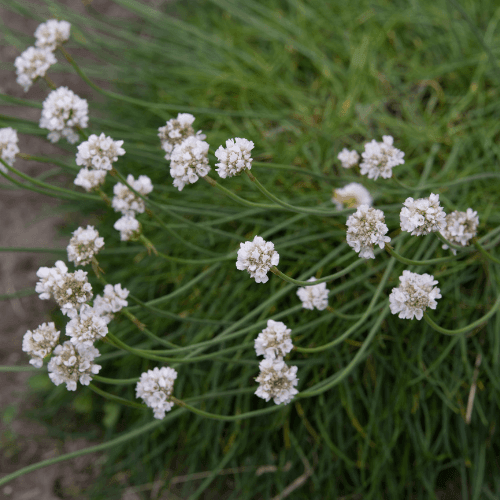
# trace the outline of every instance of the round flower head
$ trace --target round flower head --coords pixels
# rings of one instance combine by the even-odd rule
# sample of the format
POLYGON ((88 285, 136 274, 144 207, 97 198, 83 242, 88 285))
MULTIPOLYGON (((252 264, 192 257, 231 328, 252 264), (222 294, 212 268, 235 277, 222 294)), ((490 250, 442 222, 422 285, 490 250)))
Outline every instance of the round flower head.
POLYGON ((69 321, 66 327, 66 335, 72 338, 70 340, 76 347, 91 347, 95 341, 102 339, 108 332, 107 321, 98 314, 100 313, 86 303, 81 308, 78 315, 69 321))
POLYGON ((206 176, 210 170, 208 163, 208 156, 209 144, 201 140, 194 136, 190 136, 174 148, 171 155, 170 174, 174 179, 173 184, 180 192, 187 183, 194 183, 198 180, 199 176, 206 176))
MULTIPOLYGON (((125 215, 135 215, 135 213, 143 213, 145 210, 145 202, 140 198, 125 185, 121 183, 116 183, 113 189, 115 195, 112 201, 112 206, 115 211, 123 213, 125 215)), ((136 191, 142 195, 145 196, 153 190, 153 186, 149 177, 141 174, 136 181, 130 173, 127 177, 127 183, 136 191)))
POLYGON ((51 131, 48 135, 48 139, 52 142, 57 142, 61 137, 65 137, 72 145, 78 141, 78 134, 75 130, 75 127, 86 128, 88 123, 88 104, 86 100, 79 97, 66 87, 59 87, 48 95, 44 102, 39 126, 51 131))
POLYGON ((168 120, 165 126, 158 128, 158 136, 160 139, 162 149, 166 152, 165 159, 170 160, 173 149, 189 137, 193 136, 199 140, 203 140, 207 137, 199 131, 195 133, 192 124, 195 120, 194 116, 188 113, 179 113, 177 118, 168 120))
POLYGON ((39 25, 34 34, 37 39, 36 46, 42 48, 46 48, 53 51, 69 39, 71 23, 64 21, 59 21, 52 19, 39 25))
POLYGON ((385 235, 388 231, 385 221, 384 213, 380 210, 365 205, 361 205, 354 214, 350 215, 347 221, 347 243, 358 253, 360 258, 375 258, 373 250, 375 245, 379 245, 380 248, 384 248, 385 244, 391 241, 391 238, 385 235))
MULTIPOLYGON (((10 127, 0 128, 0 158, 6 163, 11 166, 13 166, 15 160, 16 154, 20 151, 17 145, 18 142, 17 131, 10 127)), ((2 164, 0 162, 0 170, 6 173, 8 172, 7 168, 2 164)))
POLYGON ((255 379, 260 385, 254 394, 268 401, 273 397, 275 404, 288 404, 299 391, 294 387, 298 384, 298 380, 296 376, 297 370, 297 366, 288 367, 281 358, 276 359, 266 358, 259 363, 260 375, 255 379))
POLYGON ((98 231, 92 226, 88 225, 86 229, 80 227, 74 232, 67 248, 68 256, 68 260, 75 263, 75 266, 89 264, 93 258, 100 250, 104 245, 104 239, 100 237, 98 231))
POLYGON ((57 61, 52 51, 46 48, 40 48, 30 47, 17 57, 14 63, 17 75, 17 83, 22 86, 25 92, 29 89, 34 81, 39 77, 44 77, 49 67, 57 62, 57 61))
POLYGON ((87 347, 78 347, 69 341, 65 341, 62 345, 58 345, 55 349, 52 357, 48 364, 49 377, 56 386, 65 383, 68 390, 75 391, 79 380, 82 385, 89 385, 93 374, 99 373, 101 366, 93 363, 94 359, 100 355, 99 351, 93 346, 87 347))
POLYGON ((139 238, 141 232, 141 228, 140 224, 133 215, 125 215, 118 219, 115 223, 113 228, 120 232, 120 237, 121 241, 135 240, 139 238))
POLYGON ((75 179, 74 184, 82 187, 88 192, 104 184, 105 179, 107 171, 103 170, 90 170, 86 168, 82 168, 75 179))
MULTIPOLYGON (((303 308, 311 310, 315 308, 321 311, 328 307, 328 295, 329 291, 326 287, 326 283, 322 283, 312 286, 302 287, 297 289, 297 294, 302 303, 303 308)), ((307 281, 312 282, 316 281, 316 278, 312 277, 307 281)))
POLYGON ((342 210, 346 205, 346 208, 356 208, 362 205, 372 206, 372 198, 368 190, 360 184, 353 182, 341 188, 334 189, 332 201, 336 206, 337 210, 342 210))
POLYGON ((362 154, 363 160, 360 165, 360 173, 363 175, 368 175, 368 178, 376 180, 380 176, 384 178, 388 178, 392 177, 392 168, 396 166, 404 163, 404 153, 393 146, 393 136, 383 136, 383 142, 377 142, 373 140, 365 145, 365 150, 362 154))
MULTIPOLYGON (((479 222, 476 210, 475 212, 469 207, 466 212, 454 211, 447 215, 445 219, 445 225, 440 231, 443 236, 452 243, 457 245, 466 246, 470 240, 476 236, 479 222)), ((447 249, 448 245, 444 244, 441 248, 447 249)), ((456 250, 452 248, 452 252, 456 255, 456 250)))
POLYGON ((439 194, 432 194, 427 198, 423 198, 415 200, 411 197, 407 198, 400 213, 401 229, 417 236, 429 234, 431 232, 441 231, 445 227, 446 215, 443 209, 439 204, 439 194))
POLYGON ((393 289, 389 297, 391 313, 395 314, 399 314, 399 318, 406 319, 422 319, 424 313, 427 307, 435 309, 437 305, 436 299, 441 298, 440 289, 433 286, 439 283, 432 275, 426 274, 421 275, 405 270, 400 278, 400 286, 393 289))
POLYGON ((113 318, 115 313, 119 312, 124 307, 128 306, 127 298, 129 294, 129 290, 122 288, 120 284, 113 285, 107 284, 104 289, 104 296, 97 295, 94 300, 93 306, 95 311, 104 319, 107 325, 113 318))
POLYGON ((77 147, 78 151, 76 158, 77 165, 98 170, 112 170, 112 163, 117 161, 119 156, 125 155, 125 151, 122 147, 124 140, 114 141, 111 137, 107 137, 102 132, 99 136, 93 134, 89 136, 88 140, 83 142, 77 147))
POLYGON ((136 386, 136 398, 142 398, 145 404, 154 410, 154 417, 157 419, 163 419, 166 411, 170 411, 174 404, 170 400, 173 390, 174 381, 177 377, 177 372, 173 368, 165 367, 160 368, 155 367, 153 370, 149 370, 141 374, 141 377, 136 386))
POLYGON ((50 354, 58 343, 60 332, 56 330, 54 323, 50 322, 51 323, 44 323, 36 329, 32 331, 28 330, 23 338, 22 349, 25 352, 33 358, 28 362, 37 368, 42 367, 44 358, 50 354))
POLYGON ((279 254, 274 249, 274 244, 271 242, 266 242, 261 236, 255 236, 252 242, 248 241, 240 244, 240 249, 238 250, 236 266, 238 270, 247 270, 252 278, 258 283, 265 283, 269 280, 267 273, 272 266, 276 266, 279 262, 279 254))
POLYGON ((216 150, 215 155, 220 162, 215 165, 219 168, 216 169, 221 178, 231 177, 240 173, 246 169, 250 170, 252 161, 251 154, 251 150, 255 147, 253 142, 243 138, 236 138, 226 140, 226 149, 221 146, 216 150))
POLYGON ((271 359, 283 357, 293 349, 293 345, 290 336, 291 330, 287 328, 285 324, 281 322, 277 322, 272 320, 268 320, 266 328, 260 332, 254 343, 255 350, 257 355, 261 355, 271 359))
POLYGON ((67 275, 68 269, 63 261, 57 261, 53 268, 43 267, 39 268, 36 274, 40 279, 37 283, 35 289, 41 300, 47 300, 54 297, 53 293, 54 289, 64 282, 65 276, 67 275))
POLYGON ((338 155, 337 157, 341 164, 343 168, 349 169, 358 164, 360 156, 357 152, 353 150, 351 151, 346 148, 344 148, 338 155))

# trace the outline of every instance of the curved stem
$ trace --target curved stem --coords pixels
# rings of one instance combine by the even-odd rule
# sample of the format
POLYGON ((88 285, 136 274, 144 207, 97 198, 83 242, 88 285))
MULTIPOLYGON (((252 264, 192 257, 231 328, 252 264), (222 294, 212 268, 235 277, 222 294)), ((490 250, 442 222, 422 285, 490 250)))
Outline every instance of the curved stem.
POLYGON ((99 382, 107 384, 116 385, 130 385, 138 382, 139 381, 139 377, 132 378, 128 379, 113 379, 97 375, 92 375, 92 379, 99 382))
POLYGON ((500 259, 497 258, 493 256, 485 250, 483 246, 478 242, 476 238, 472 239, 474 246, 478 249, 480 253, 488 259, 497 264, 500 264, 500 259))
POLYGON ((145 404, 137 403, 133 401, 130 401, 120 397, 116 396, 96 387, 91 382, 88 387, 94 392, 107 399, 116 403, 120 404, 134 408, 141 409, 143 410, 149 408, 145 404))
POLYGON ((452 261, 457 259, 457 256, 452 256, 432 259, 419 261, 408 259, 402 256, 393 249, 390 245, 386 243, 385 246, 385 250, 392 256, 402 263, 410 265, 430 265, 435 264, 452 261))

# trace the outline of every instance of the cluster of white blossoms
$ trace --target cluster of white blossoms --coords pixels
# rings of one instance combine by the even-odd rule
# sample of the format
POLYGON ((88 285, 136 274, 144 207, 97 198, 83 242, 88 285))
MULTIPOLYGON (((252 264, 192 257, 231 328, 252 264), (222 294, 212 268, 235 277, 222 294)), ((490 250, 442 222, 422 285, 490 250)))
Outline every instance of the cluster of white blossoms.
POLYGON ((170 160, 172 151, 176 146, 181 144, 186 139, 192 136, 199 140, 203 140, 207 137, 199 131, 195 133, 192 124, 195 120, 194 116, 188 113, 179 113, 177 117, 167 121, 165 126, 158 128, 158 136, 160 139, 162 149, 166 152, 165 159, 170 160))
POLYGON ((44 323, 34 330, 32 331, 28 330, 23 338, 22 346, 22 350, 31 356, 29 363, 37 368, 41 368, 43 364, 43 359, 50 354, 58 343, 60 332, 56 330, 54 323, 50 322, 51 323, 44 323))
POLYGON ((67 248, 68 258, 69 262, 74 262, 75 266, 90 264, 93 258, 100 250, 104 245, 104 239, 100 237, 98 231, 92 226, 88 225, 87 228, 80 227, 74 232, 67 248))
POLYGON ((39 25, 34 34, 37 40, 35 45, 40 48, 46 48, 52 51, 56 50, 61 45, 68 40, 69 40, 71 24, 66 21, 58 21, 54 19, 51 19, 39 25))
POLYGON ((342 148, 344 149, 339 153, 337 157, 341 164, 343 168, 348 169, 358 164, 360 157, 360 155, 354 150, 351 151, 346 148, 342 148))
POLYGON ((380 210, 365 205, 361 205, 354 214, 350 215, 346 223, 348 228, 346 237, 348 245, 352 247, 359 255, 359 257, 367 259, 371 258, 375 258, 373 250, 375 245, 379 245, 380 248, 384 248, 385 244, 390 242, 392 238, 384 235, 389 231, 385 221, 384 213, 380 210))
POLYGON ((215 151, 215 155, 220 162, 216 164, 218 175, 222 178, 234 176, 240 173, 245 169, 250 170, 252 161, 251 154, 251 150, 255 147, 253 142, 243 138, 236 138, 226 140, 226 149, 222 145, 215 151))
POLYGON ((39 126, 51 131, 47 137, 52 142, 57 142, 61 137, 65 137, 72 145, 78 141, 78 134, 74 128, 86 128, 88 123, 88 104, 86 100, 79 97, 66 87, 61 87, 49 93, 43 104, 42 113, 39 126))
POLYGON ((400 213, 401 229, 417 236, 429 234, 431 232, 436 232, 440 231, 445 227, 446 215, 443 209, 439 204, 439 194, 432 194, 428 197, 415 200, 411 197, 407 198, 404 203, 400 213))
POLYGON ((61 345, 57 345, 53 352, 53 355, 48 364, 49 377, 56 386, 66 382, 66 388, 71 391, 76 391, 78 381, 83 385, 88 385, 92 379, 91 375, 99 373, 101 366, 94 363, 94 359, 100 355, 99 351, 93 346, 87 347, 76 346, 71 341, 66 341, 61 345))
POLYGON ((268 401, 273 398, 275 404, 288 404, 299 391, 294 387, 298 384, 297 373, 297 366, 288 367, 284 361, 280 358, 275 359, 265 358, 259 363, 260 375, 255 379, 260 385, 254 394, 268 401))
POLYGON ((113 228, 120 232, 120 237, 121 241, 125 241, 134 240, 138 238, 141 232, 141 226, 139 222, 133 215, 125 215, 118 219, 115 223, 113 228))
MULTIPOLYGON (((6 163, 11 166, 13 166, 16 156, 20 151, 17 145, 18 142, 17 131, 10 127, 0 128, 0 158, 6 163)), ((4 165, 0 163, 0 171, 7 173, 8 171, 4 165)))
POLYGON ((35 80, 39 77, 44 77, 47 71, 52 65, 58 63, 52 51, 47 48, 28 47, 21 55, 16 58, 14 63, 17 75, 17 83, 22 86, 25 92, 27 92, 35 80))
POLYGON ((393 146, 393 136, 383 136, 383 142, 378 142, 374 140, 365 144, 365 150, 362 154, 363 160, 360 165, 360 174, 369 176, 367 177, 375 180, 380 176, 383 178, 390 178, 392 175, 392 169, 396 166, 404 163, 404 153, 393 146))
POLYGON ((106 284, 104 290, 104 296, 98 295, 94 298, 93 307, 99 316, 104 319, 107 325, 114 317, 114 313, 119 312, 122 308, 127 306, 128 304, 127 298, 129 294, 129 290, 122 288, 120 283, 116 285, 106 284))
POLYGON ((271 242, 266 242, 261 236, 255 236, 252 242, 248 241, 240 244, 240 249, 238 249, 236 266, 238 270, 247 270, 252 278, 258 283, 265 283, 269 280, 267 273, 272 266, 276 266, 279 262, 279 254, 274 249, 274 244, 271 242))
POLYGON ((174 404, 170 399, 173 391, 174 382, 177 377, 177 372, 173 368, 167 367, 160 368, 156 367, 152 370, 149 370, 141 374, 141 377, 136 386, 136 398, 142 398, 146 405, 154 410, 154 417, 157 419, 163 419, 166 411, 170 411, 174 404))
MULTIPOLYGON (((116 212, 120 212, 125 215, 129 215, 133 216, 137 213, 143 213, 145 210, 145 202, 125 185, 121 183, 116 183, 113 189, 114 195, 112 202, 112 206, 116 212)), ((136 191, 142 195, 145 196, 153 190, 153 186, 149 177, 141 174, 136 181, 131 173, 127 177, 127 183, 136 191)))
MULTIPOLYGON (((464 246, 467 246, 470 240, 476 236, 479 219, 476 211, 473 211, 472 208, 468 208, 466 212, 454 211, 447 215, 445 219, 445 226, 440 231, 443 237, 453 244, 464 246)), ((444 244, 441 248, 448 249, 448 245, 444 244)), ((456 250, 452 248, 452 252, 456 255, 456 250)))
POLYGON ((255 340, 254 347, 258 356, 261 355, 271 359, 279 358, 283 357, 293 349, 293 345, 290 337, 291 329, 287 328, 285 324, 281 322, 272 320, 267 320, 267 327, 261 331, 255 340))
POLYGON ((433 276, 425 273, 421 275, 405 270, 400 278, 400 286, 393 289, 389 297, 390 305, 390 309, 393 314, 399 314, 399 318, 404 319, 413 319, 415 316, 418 321, 422 318, 426 308, 435 309, 437 305, 436 299, 441 298, 440 289, 434 286, 439 283, 433 276))
POLYGON ((83 142, 77 147, 78 151, 76 157, 76 165, 99 170, 112 170, 112 164, 118 160, 118 156, 124 156, 125 150, 121 147, 124 141, 120 140, 116 141, 102 133, 98 136, 94 134, 89 136, 88 140, 83 142))
POLYGON ((174 148, 171 155, 170 174, 174 179, 173 184, 180 192, 187 183, 193 184, 201 177, 207 175, 210 169, 208 162, 208 156, 209 144, 201 140, 194 136, 190 136, 174 148))
POLYGON ((76 347, 89 347, 93 346, 94 342, 103 338, 108 332, 107 322, 105 318, 101 317, 98 312, 94 308, 87 304, 83 304, 77 316, 70 320, 66 327, 66 335, 72 338, 70 340, 76 347))
MULTIPOLYGON (((329 292, 326 287, 326 283, 320 283, 313 286, 301 287, 297 289, 297 294, 302 303, 303 308, 311 310, 315 308, 321 311, 328 307, 328 296, 329 292)), ((307 281, 312 282, 316 281, 316 278, 312 277, 307 281)))
POLYGON ((81 168, 74 181, 74 184, 79 186, 83 188, 88 192, 104 184, 107 172, 104 170, 90 170, 86 168, 81 168))
POLYGON ((342 210, 344 207, 349 208, 356 208, 362 205, 372 206, 373 200, 368 190, 359 183, 353 182, 341 188, 334 189, 332 201, 336 206, 336 210, 342 210))

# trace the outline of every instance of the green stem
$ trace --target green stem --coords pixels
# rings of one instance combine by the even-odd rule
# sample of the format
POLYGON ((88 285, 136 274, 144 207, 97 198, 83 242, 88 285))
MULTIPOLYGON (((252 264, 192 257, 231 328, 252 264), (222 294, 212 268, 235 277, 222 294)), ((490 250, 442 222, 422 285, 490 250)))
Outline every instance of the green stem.
POLYGON ((38 371, 41 369, 31 366, 0 366, 0 372, 27 372, 38 371))
POLYGON ((452 261, 457 259, 459 257, 453 256, 445 257, 419 261, 408 259, 402 256, 395 251, 390 245, 386 243, 385 246, 385 250, 392 256, 402 263, 410 265, 430 265, 435 264, 452 261))
POLYGON ((148 408, 145 404, 133 402, 109 393, 97 387, 92 384, 89 384, 89 388, 94 392, 107 399, 116 403, 120 404, 134 408, 141 409, 146 409, 148 408))
POLYGON ((436 236, 444 243, 450 248, 457 250, 464 251, 473 251, 473 250, 470 246, 469 248, 462 246, 454 244, 445 238, 440 232, 435 232, 436 236))
POLYGON ((137 383, 139 381, 139 377, 132 378, 128 379, 113 379, 97 375, 92 375, 92 379, 99 382, 107 384, 116 385, 129 385, 137 383))
POLYGON ((473 241, 474 246, 478 249, 480 253, 488 259, 497 264, 500 264, 500 260, 493 256, 485 250, 483 246, 478 242, 476 238, 474 238, 473 241))

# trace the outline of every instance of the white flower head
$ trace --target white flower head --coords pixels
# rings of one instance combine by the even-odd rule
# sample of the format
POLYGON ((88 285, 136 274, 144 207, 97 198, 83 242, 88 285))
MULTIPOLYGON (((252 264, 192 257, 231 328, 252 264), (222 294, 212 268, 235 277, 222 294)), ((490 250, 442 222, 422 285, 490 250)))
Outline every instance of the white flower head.
POLYGON ((234 176, 240 173, 245 169, 250 170, 252 161, 251 154, 251 150, 255 147, 253 142, 243 138, 236 138, 226 140, 226 149, 222 145, 215 151, 215 155, 220 162, 216 164, 218 175, 222 178, 234 176))
POLYGON ((297 366, 288 367, 281 358, 274 359, 268 358, 264 358, 259 365, 260 373, 256 380, 260 385, 254 394, 268 401, 273 398, 275 404, 288 404, 299 391, 294 387, 298 384, 298 380, 296 376, 297 370, 297 366))
POLYGON ((17 79, 17 83, 22 86, 26 93, 34 81, 39 77, 44 77, 47 71, 53 64, 58 63, 52 51, 46 48, 41 48, 29 47, 19 56, 15 60, 14 64, 16 69, 17 79))
MULTIPOLYGON (((6 163, 11 166, 13 166, 17 153, 20 151, 17 145, 18 142, 17 131, 10 127, 0 128, 0 158, 6 163)), ((8 171, 4 165, 0 163, 0 171, 7 173, 8 171)))
POLYGON ((360 157, 360 155, 354 150, 351 151, 346 148, 342 148, 344 149, 339 153, 337 157, 341 164, 343 168, 348 169, 358 164, 360 157))
POLYGON ((145 404, 154 410, 154 417, 157 419, 163 419, 166 411, 170 411, 174 404, 170 399, 173 391, 174 382, 177 377, 177 372, 173 368, 167 367, 160 368, 156 367, 152 370, 149 370, 141 374, 141 377, 136 386, 136 398, 142 398, 145 404))
POLYGON ((120 284, 113 285, 107 284, 104 289, 104 296, 97 295, 94 300, 93 306, 96 312, 104 319, 107 325, 114 317, 114 314, 120 311, 124 307, 128 306, 127 298, 129 294, 129 290, 122 288, 120 284))
POLYGON ((118 160, 118 156, 125 155, 125 150, 121 147, 124 141, 120 140, 116 141, 102 133, 98 136, 94 134, 89 136, 88 140, 83 142, 77 147, 78 151, 76 157, 76 164, 97 170, 112 170, 112 164, 118 160))
POLYGON ((374 140, 365 144, 365 150, 362 154, 363 160, 360 165, 360 173, 363 175, 368 175, 368 178, 376 180, 380 176, 383 178, 390 178, 392 175, 392 168, 396 166, 404 163, 404 153, 393 146, 393 136, 383 136, 383 142, 378 142, 374 140))
POLYGON ((247 270, 252 278, 258 283, 265 283, 269 280, 267 273, 272 266, 276 266, 279 262, 279 254, 274 249, 274 244, 271 242, 266 242, 261 236, 255 236, 252 242, 248 241, 240 244, 240 249, 238 250, 236 266, 238 270, 247 270))
POLYGON ((446 215, 443 209, 439 204, 439 194, 432 194, 428 197, 415 200, 411 197, 407 198, 400 213, 401 229, 410 233, 418 236, 440 231, 445 227, 446 215))
MULTIPOLYGON (((143 213, 145 210, 145 202, 125 185, 121 183, 116 183, 113 189, 114 195, 112 202, 112 206, 115 211, 123 213, 125 215, 135 215, 135 213, 143 213)), ((153 186, 149 177, 141 174, 136 181, 130 173, 127 177, 127 183, 136 191, 142 195, 145 196, 153 190, 153 186)))
POLYGON ((437 305, 436 299, 441 298, 440 289, 433 286, 439 283, 433 276, 425 273, 421 275, 405 270, 400 278, 400 286, 393 289, 389 297, 391 313, 395 314, 399 314, 399 318, 406 319, 413 319, 415 316, 417 320, 421 320, 427 307, 435 309, 437 305))
POLYGON ((71 24, 66 21, 58 21, 54 19, 51 19, 39 25, 34 34, 37 39, 36 46, 42 48, 46 48, 53 51, 69 39, 71 24))
POLYGON ((48 139, 52 142, 57 142, 61 137, 65 137, 72 145, 78 141, 78 134, 75 130, 75 127, 86 128, 88 123, 88 104, 86 100, 79 97, 66 87, 59 87, 48 95, 44 102, 39 126, 51 131, 48 135, 48 139))
POLYGON ((195 133, 192 124, 195 120, 194 116, 188 113, 179 113, 177 117, 167 121, 165 126, 158 128, 158 136, 160 139, 162 149, 166 152, 165 159, 170 160, 173 149, 189 137, 194 136, 199 140, 203 140, 207 137, 199 131, 195 133))
MULTIPOLYGON (((468 208, 466 212, 454 211, 447 215, 445 221, 445 225, 440 232, 448 241, 457 245, 467 246, 470 240, 476 236, 479 219, 476 211, 473 211, 472 208, 468 208)), ((444 244, 441 248, 447 249, 448 245, 444 244)), ((452 248, 452 252, 456 255, 456 250, 452 248)))
POLYGON ((66 382, 66 388, 71 391, 76 391, 78 381, 83 385, 89 385, 92 379, 92 375, 99 373, 101 366, 93 363, 94 359, 100 355, 99 351, 93 346, 87 347, 83 347, 75 346, 71 341, 65 341, 62 345, 58 345, 55 349, 52 357, 48 364, 49 377, 56 386, 66 382))
POLYGON ((262 355, 266 358, 274 359, 275 358, 282 358, 294 348, 290 337, 291 331, 284 323, 272 320, 268 320, 267 327, 261 331, 255 340, 254 345, 257 356, 262 355))
POLYGON ((60 332, 56 330, 54 323, 42 323, 39 327, 32 331, 28 330, 23 338, 22 346, 22 350, 32 357, 29 363, 38 368, 42 367, 44 358, 52 353, 59 340, 60 332))
MULTIPOLYGON (((297 289, 297 294, 302 303, 303 308, 311 310, 315 308, 321 311, 328 307, 328 296, 329 292, 326 287, 326 283, 320 283, 313 286, 301 287, 297 289)), ((312 277, 307 281, 312 282, 316 281, 316 278, 312 277)))
POLYGON ((106 170, 90 170, 86 168, 81 168, 73 183, 83 188, 88 192, 99 187, 104 183, 107 172, 106 170))
POLYGON ((99 340, 105 337, 108 332, 108 329, 106 320, 100 316, 99 312, 87 304, 84 304, 79 311, 79 314, 69 321, 66 326, 66 335, 72 338, 70 340, 75 346, 82 347, 89 347, 93 345, 95 341, 99 340))
POLYGON ((385 221, 384 213, 380 210, 372 208, 367 205, 361 205, 354 214, 350 215, 346 223, 348 228, 346 237, 348 245, 352 247, 355 252, 359 253, 359 257, 367 259, 375 257, 373 250, 375 245, 379 245, 380 248, 384 248, 385 244, 391 241, 390 237, 385 235, 388 231, 385 221))
POLYGON ((74 262, 75 266, 89 264, 97 253, 101 250, 104 245, 104 239, 100 237, 98 231, 92 226, 88 225, 87 228, 80 227, 74 232, 67 248, 68 255, 68 259, 70 262, 74 262))
POLYGON ((171 154, 170 175, 174 179, 173 184, 180 192, 184 187, 188 183, 192 184, 196 182, 200 176, 206 176, 210 170, 208 162, 208 156, 209 144, 194 136, 190 136, 181 143, 175 146, 171 154))
POLYGON ((341 188, 334 189, 332 201, 336 206, 336 210, 342 210, 344 207, 349 208, 356 208, 362 205, 372 206, 373 200, 368 190, 359 183, 353 182, 341 188))
POLYGON ((121 241, 135 240, 139 238, 141 231, 141 225, 133 215, 125 215, 116 221, 113 228, 120 232, 120 237, 121 241))

